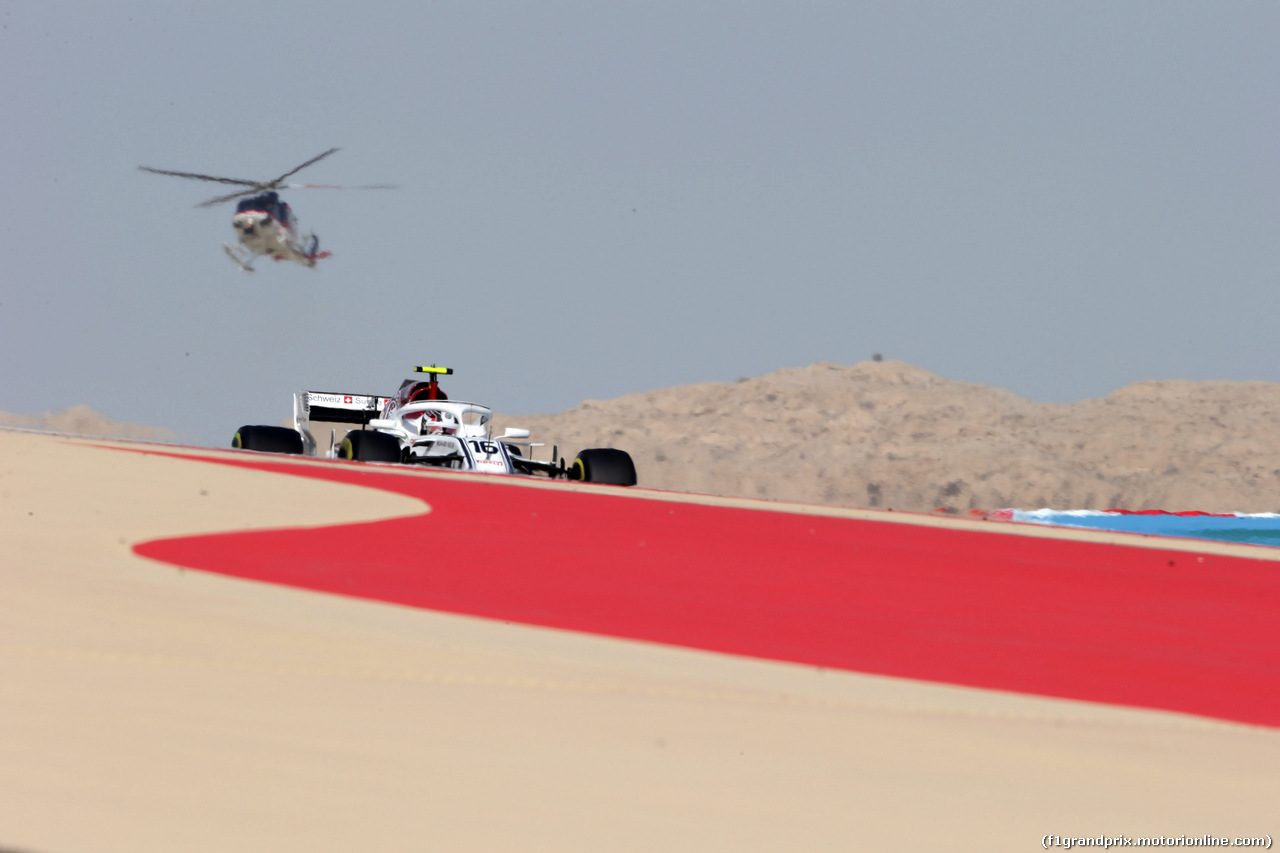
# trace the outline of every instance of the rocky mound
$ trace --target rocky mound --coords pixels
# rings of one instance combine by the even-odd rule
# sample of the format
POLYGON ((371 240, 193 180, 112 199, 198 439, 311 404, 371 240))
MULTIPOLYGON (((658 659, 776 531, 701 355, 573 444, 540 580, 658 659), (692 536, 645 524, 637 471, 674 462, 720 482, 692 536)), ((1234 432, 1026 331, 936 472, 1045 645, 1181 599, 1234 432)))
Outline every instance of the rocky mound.
POLYGON ((1156 381, 1133 384, 1102 398, 1067 404, 1034 403, 1005 390, 950 380, 895 360, 843 366, 824 362, 731 383, 706 383, 630 395, 610 401, 587 401, 562 414, 496 418, 498 433, 506 426, 530 427, 536 440, 558 441, 563 454, 594 445, 626 448, 635 459, 642 485, 671 490, 849 506, 921 511, 1014 508, 1110 508, 1262 512, 1280 510, 1280 383, 1156 381))

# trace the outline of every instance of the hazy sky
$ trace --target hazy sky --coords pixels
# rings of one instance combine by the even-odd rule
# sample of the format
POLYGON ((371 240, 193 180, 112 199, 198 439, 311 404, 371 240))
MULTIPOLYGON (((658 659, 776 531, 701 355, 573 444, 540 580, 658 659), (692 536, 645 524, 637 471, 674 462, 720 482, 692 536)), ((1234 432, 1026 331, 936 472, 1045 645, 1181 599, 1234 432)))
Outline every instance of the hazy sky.
POLYGON ((1215 2, 979 3, 614 2, 120 3, 0 2, 0 192, 8 207, 0 233, 0 410, 31 413, 84 403, 118 419, 170 428, 190 442, 224 446, 241 423, 273 423, 288 414, 295 389, 389 393, 418 362, 454 366, 450 392, 513 413, 557 412, 584 400, 710 380, 728 381, 823 360, 848 364, 882 353, 950 378, 1006 388, 1038 401, 1094 398, 1141 379, 1280 379, 1280 4, 1215 2), (262 261, 249 277, 223 255, 233 208, 195 209, 219 187, 141 173, 137 165, 268 179, 336 144, 344 149, 297 178, 322 183, 399 183, 395 191, 298 190, 284 195, 333 256, 314 270, 262 261))

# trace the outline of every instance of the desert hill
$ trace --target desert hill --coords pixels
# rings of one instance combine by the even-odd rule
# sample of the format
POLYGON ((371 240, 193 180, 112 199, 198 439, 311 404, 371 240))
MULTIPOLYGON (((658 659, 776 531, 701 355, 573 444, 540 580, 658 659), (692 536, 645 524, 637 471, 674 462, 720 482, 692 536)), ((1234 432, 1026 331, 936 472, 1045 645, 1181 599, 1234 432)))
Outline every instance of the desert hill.
POLYGON ((87 405, 77 405, 68 408, 34 415, 24 415, 0 411, 0 424, 48 429, 58 432, 88 435, 151 439, 171 439, 175 435, 167 429, 119 422, 99 413, 87 405))
MULTIPOLYGON (((562 455, 593 446, 615 446, 631 452, 643 486, 708 494, 914 511, 1019 508, 1106 508, 1265 512, 1280 511, 1280 383, 1170 380, 1135 383, 1101 398, 1066 404, 1035 403, 1003 389, 950 380, 898 361, 869 361, 851 365, 820 363, 729 383, 704 383, 634 394, 607 401, 590 400, 559 414, 495 417, 496 433, 509 426, 530 428, 535 440, 558 443, 562 455)), ((0 423, 45 427, 63 432, 159 439, 173 437, 164 429, 115 422, 82 405, 31 417, 0 412, 0 423)), ((549 458, 550 446, 534 449, 537 458, 549 458)))
POLYGON ((495 418, 498 432, 507 425, 531 428, 534 438, 558 441, 562 454, 601 444, 626 449, 634 456, 642 485, 665 489, 836 505, 922 511, 1015 508, 1109 508, 1263 512, 1280 510, 1280 383, 1153 381, 1128 386, 1102 398, 1066 404, 1034 403, 1005 390, 946 379, 898 361, 868 361, 849 366, 821 363, 730 383, 706 383, 630 395, 608 401, 587 401, 561 414, 495 418))

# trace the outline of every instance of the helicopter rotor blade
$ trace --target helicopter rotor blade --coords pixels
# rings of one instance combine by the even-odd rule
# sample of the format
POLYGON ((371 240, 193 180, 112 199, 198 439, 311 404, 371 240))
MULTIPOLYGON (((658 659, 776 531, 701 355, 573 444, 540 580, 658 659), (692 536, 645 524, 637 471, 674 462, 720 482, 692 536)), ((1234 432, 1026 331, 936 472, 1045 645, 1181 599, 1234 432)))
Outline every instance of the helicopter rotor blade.
POLYGON ((261 192, 285 188, 371 189, 394 189, 395 185, 377 185, 347 186, 308 184, 284 184, 287 178, 340 150, 337 146, 314 157, 271 181, 255 181, 222 177, 203 174, 159 169, 139 165, 138 170, 156 174, 217 183, 247 188, 242 190, 213 198, 196 205, 196 207, 209 207, 261 192))
POLYGON ((251 195, 259 191, 262 188, 256 185, 246 190, 240 191, 222 196, 216 197, 196 205, 197 208, 211 207, 242 197, 251 195))
POLYGON ((247 186, 257 186, 258 182, 253 181, 220 177, 201 174, 157 169, 151 167, 139 166, 139 170, 155 174, 234 185, 247 186))
POLYGON ((387 185, 383 184, 373 185, 361 185, 357 186, 337 185, 305 184, 282 184, 277 188, 284 189, 317 188, 322 189, 353 190, 390 189, 398 188, 398 185, 387 185))
POLYGON ((272 187, 279 187, 283 182, 287 178, 307 167, 340 150, 338 147, 334 147, 314 157, 282 175, 268 184, 272 187))

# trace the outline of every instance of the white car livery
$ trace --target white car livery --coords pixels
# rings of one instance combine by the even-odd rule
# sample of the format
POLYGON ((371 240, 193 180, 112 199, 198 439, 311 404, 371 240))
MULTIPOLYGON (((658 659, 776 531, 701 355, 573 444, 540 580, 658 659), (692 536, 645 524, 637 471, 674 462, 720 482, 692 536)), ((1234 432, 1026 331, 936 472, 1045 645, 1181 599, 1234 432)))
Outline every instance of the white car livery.
POLYGON ((542 446, 528 442, 529 430, 508 428, 500 437, 491 435, 492 409, 475 403, 449 400, 438 384, 438 376, 453 374, 451 369, 434 366, 414 368, 417 373, 429 374, 429 380, 405 380, 394 396, 304 391, 294 395, 294 427, 242 426, 233 439, 232 446, 239 449, 318 456, 318 445, 311 428, 312 421, 357 425, 339 441, 334 428, 324 457, 365 462, 408 464, 492 474, 546 475, 588 482, 630 486, 636 483, 635 467, 627 452, 611 448, 592 448, 581 451, 570 465, 554 451, 550 462, 527 459, 519 447, 542 446))

